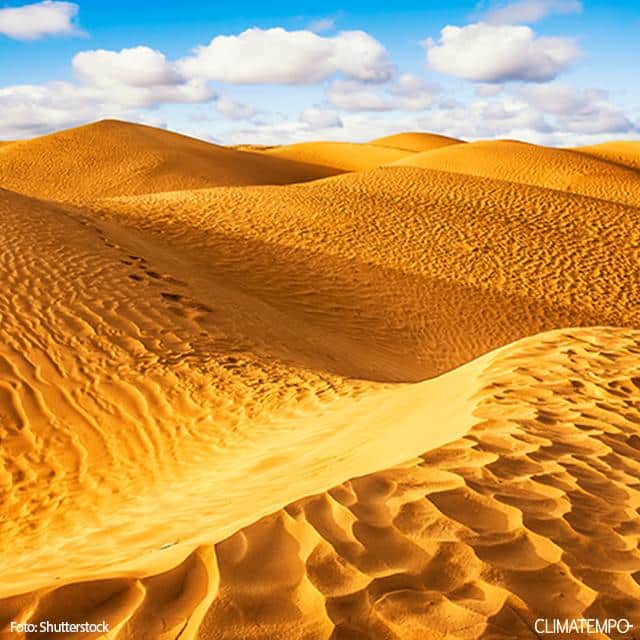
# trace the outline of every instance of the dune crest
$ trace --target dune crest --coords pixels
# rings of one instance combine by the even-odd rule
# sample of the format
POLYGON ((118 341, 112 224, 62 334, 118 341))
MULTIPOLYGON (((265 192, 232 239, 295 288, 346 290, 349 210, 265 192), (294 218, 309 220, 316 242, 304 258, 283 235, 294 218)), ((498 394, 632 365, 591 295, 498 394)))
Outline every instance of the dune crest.
POLYGON ((577 147, 573 150, 587 154, 636 169, 640 169, 640 141, 621 141, 615 142, 603 143, 591 146, 577 147))
POLYGON ((51 200, 81 202, 106 196, 135 194, 226 185, 265 184, 284 184, 317 179, 337 173, 325 167, 278 158, 268 158, 261 154, 228 148, 153 127, 111 120, 99 122, 3 146, 0 150, 0 186, 24 194, 51 200))
POLYGON ((336 173, 367 170, 391 163, 412 154, 412 150, 384 146, 373 143, 323 142, 304 142, 266 149, 263 153, 271 157, 283 158, 298 162, 303 162, 330 168, 336 173))
POLYGON ((604 156, 600 158, 571 150, 550 148, 509 140, 470 142, 464 145, 453 145, 398 160, 393 164, 446 171, 489 178, 542 187, 614 201, 634 206, 640 206, 639 186, 640 174, 634 168, 611 162, 604 156))
POLYGON ((446 136, 429 133, 417 132, 404 132, 406 133, 395 134, 375 139, 369 143, 374 145, 397 148, 415 152, 420 152, 427 151, 451 145, 464 143, 464 141, 446 136))

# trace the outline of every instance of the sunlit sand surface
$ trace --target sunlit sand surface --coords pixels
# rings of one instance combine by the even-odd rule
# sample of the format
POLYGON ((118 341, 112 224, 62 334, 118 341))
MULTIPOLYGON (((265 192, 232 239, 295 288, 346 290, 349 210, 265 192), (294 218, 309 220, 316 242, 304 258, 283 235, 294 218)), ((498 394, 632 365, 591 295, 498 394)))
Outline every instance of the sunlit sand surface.
POLYGON ((640 626, 640 178, 636 143, 614 143, 576 150, 549 149, 507 141, 466 143, 416 132, 358 144, 322 142, 258 149, 220 147, 147 127, 112 121, 0 146, 0 638, 43 638, 42 634, 10 634, 10 621, 109 621, 111 638, 195 639, 532 638, 537 617, 623 617, 640 626))

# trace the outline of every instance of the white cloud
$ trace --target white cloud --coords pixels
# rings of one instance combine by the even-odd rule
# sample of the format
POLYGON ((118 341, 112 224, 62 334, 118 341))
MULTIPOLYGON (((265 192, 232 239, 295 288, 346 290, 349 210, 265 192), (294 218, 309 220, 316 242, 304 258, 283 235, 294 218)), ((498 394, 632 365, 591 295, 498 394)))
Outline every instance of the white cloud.
POLYGON ((579 13, 582 9, 582 3, 578 0, 523 0, 492 9, 486 14, 485 21, 495 24, 526 24, 536 22, 551 14, 556 13, 560 14, 579 13))
POLYGON ((73 60, 73 68, 80 82, 51 82, 38 85, 15 85, 0 89, 0 138, 8 139, 26 137, 107 117, 130 118, 140 120, 141 116, 137 109, 154 108, 162 104, 203 103, 216 96, 203 80, 186 78, 177 72, 161 53, 144 46, 115 52, 101 50, 78 53, 73 60))
POLYGON ((551 84, 521 87, 519 91, 520 95, 542 112, 555 115, 556 119, 555 123, 557 129, 574 133, 587 134, 597 134, 630 132, 635 129, 634 125, 624 112, 607 101, 607 92, 596 89, 577 90, 567 84, 551 84))
POLYGON ((161 85, 171 85, 181 83, 182 77, 161 52, 145 46, 139 46, 116 51, 101 49, 81 52, 75 55, 72 61, 73 70, 80 79, 90 85, 107 87, 121 84, 134 87, 147 87, 161 85))
POLYGON ((309 30, 287 31, 281 28, 266 29, 251 28, 238 35, 214 37, 208 45, 197 47, 193 56, 183 59, 179 66, 184 73, 192 77, 200 77, 235 84, 314 84, 338 73, 353 79, 376 82, 386 81, 392 75, 394 68, 382 44, 363 31, 344 31, 332 37, 323 37, 309 30))
POLYGON ((314 129, 341 128, 343 124, 338 111, 313 107, 304 110, 300 116, 300 121, 308 125, 314 129))
POLYGON ((551 80, 581 56, 581 51, 572 39, 557 37, 537 37, 528 26, 499 25, 476 23, 464 27, 448 26, 441 30, 440 42, 426 41, 428 62, 431 67, 439 72, 474 81, 489 83, 509 81, 529 81, 538 82, 551 80))
POLYGON ((72 61, 73 70, 82 84, 104 94, 104 99, 108 102, 137 107, 148 106, 165 102, 174 103, 196 103, 205 101, 213 97, 213 93, 204 80, 186 77, 178 71, 174 63, 170 63, 161 52, 144 46, 139 46, 118 51, 100 50, 84 51, 75 55, 72 61))
POLYGON ((17 85, 0 89, 0 110, 2 117, 0 124, 0 139, 18 139, 36 135, 105 117, 121 117, 125 115, 133 115, 131 111, 116 104, 104 105, 99 97, 93 90, 76 86, 66 82, 53 82, 42 85, 17 85))
POLYGON ((216 109, 218 113, 231 120, 246 120, 250 119, 257 114, 257 109, 251 105, 235 101, 227 96, 220 96, 216 103, 216 109))
POLYGON ((74 27, 73 20, 77 15, 79 8, 75 3, 46 0, 42 2, 17 7, 0 9, 0 33, 11 38, 23 40, 33 40, 49 35, 78 35, 83 33, 74 27))
POLYGON ((402 74, 395 83, 385 87, 378 87, 370 84, 354 81, 337 80, 327 88, 327 98, 335 106, 348 111, 391 111, 396 110, 419 111, 430 107, 434 101, 434 95, 438 92, 438 88, 427 84, 412 74, 402 74))

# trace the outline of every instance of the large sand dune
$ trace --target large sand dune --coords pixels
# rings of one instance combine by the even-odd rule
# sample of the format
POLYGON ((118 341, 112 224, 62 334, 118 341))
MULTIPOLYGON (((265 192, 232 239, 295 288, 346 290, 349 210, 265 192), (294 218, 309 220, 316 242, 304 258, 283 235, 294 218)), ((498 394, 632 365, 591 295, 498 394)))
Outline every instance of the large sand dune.
POLYGON ((631 141, 625 142, 618 142, 604 143, 597 145, 581 147, 574 149, 579 152, 584 153, 623 165, 625 165, 636 169, 640 169, 640 141, 631 141))
POLYGON ((108 120, 0 147, 0 183, 3 187, 38 197, 55 200, 76 201, 111 195, 133 194, 224 185, 265 184, 283 184, 320 178, 337 173, 324 167, 227 148, 148 126, 108 120))
MULTIPOLYGON (((538 159, 551 158, 568 177, 575 156, 607 166, 608 186, 583 195, 538 166, 529 177, 510 145, 496 143, 490 152, 516 164, 512 174, 477 176, 451 167, 390 166, 360 171, 357 152, 349 173, 304 184, 249 186, 268 175, 299 180, 268 154, 234 151, 178 137, 172 147, 163 132, 112 122, 8 146, 23 149, 0 172, 0 589, 0 637, 21 640, 46 636, 10 633, 11 621, 110 621, 110 639, 275 639, 533 638, 536 617, 625 617, 640 626, 640 372, 640 208, 640 180, 632 168, 581 153, 533 148, 538 159), (168 172, 131 177, 149 135, 168 172), (81 157, 88 135, 96 143, 95 163, 81 157), (126 138, 141 130, 135 153, 126 138), (77 191, 60 177, 75 177, 77 191), (31 183, 23 167, 35 167, 31 183), (42 155, 28 157, 29 144, 42 155)), ((414 158, 467 149, 475 157, 474 142, 418 153, 414 158)))
POLYGON ((476 142, 464 145, 452 145, 400 159, 395 164, 447 171, 496 179, 537 186, 640 206, 637 183, 640 175, 634 167, 613 162, 605 155, 599 157, 566 149, 555 149, 514 141, 501 140, 476 142))

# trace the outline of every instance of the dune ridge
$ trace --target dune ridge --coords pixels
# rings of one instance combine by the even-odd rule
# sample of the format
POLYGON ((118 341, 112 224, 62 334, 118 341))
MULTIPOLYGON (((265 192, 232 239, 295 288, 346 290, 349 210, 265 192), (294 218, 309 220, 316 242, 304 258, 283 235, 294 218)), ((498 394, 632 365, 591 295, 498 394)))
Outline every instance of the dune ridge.
POLYGON ((303 162, 326 167, 331 169, 336 173, 367 170, 391 163, 412 154, 413 150, 378 144, 374 141, 368 144, 364 143, 332 142, 305 142, 265 149, 263 153, 270 157, 286 159, 298 162, 303 162))
POLYGON ((464 145, 452 145, 400 159, 393 164, 447 171, 542 187, 614 201, 634 206, 640 206, 637 184, 640 177, 637 168, 614 162, 604 156, 598 157, 574 150, 549 148, 516 141, 503 140, 468 143, 464 145))
MULTIPOLYGON (((109 621, 111 640, 314 639, 533 638, 536 617, 625 617, 640 626, 640 288, 640 180, 629 162, 508 142, 452 144, 424 152, 379 146, 330 147, 317 143, 334 167, 219 147, 144 127, 110 121, 0 148, 0 463, 0 638, 31 640, 42 634, 11 634, 10 621, 109 621), (474 159, 487 156, 482 175, 468 175, 474 159), (408 162, 377 166, 390 153, 408 162), (82 153, 95 144, 95 163, 82 153)), ((430 145, 438 136, 411 133, 390 139, 396 144, 430 145)))
POLYGON ((636 169, 640 169, 640 141, 620 141, 616 142, 603 143, 591 146, 576 147, 574 150, 578 152, 588 154, 612 162, 631 167, 636 169))
POLYGON ((32 196, 51 200, 79 202, 111 195, 123 195, 227 185, 262 184, 280 184, 317 179, 337 173, 326 167, 280 158, 268 158, 261 154, 232 149, 149 126, 110 120, 95 123, 3 146, 0 150, 0 186, 32 196))
POLYGON ((373 145, 383 146, 417 152, 422 152, 450 145, 463 143, 465 141, 445 136, 431 133, 417 132, 404 132, 406 133, 395 134, 375 139, 369 143, 373 145))

